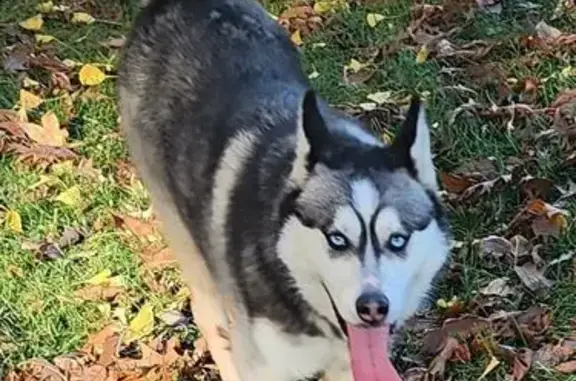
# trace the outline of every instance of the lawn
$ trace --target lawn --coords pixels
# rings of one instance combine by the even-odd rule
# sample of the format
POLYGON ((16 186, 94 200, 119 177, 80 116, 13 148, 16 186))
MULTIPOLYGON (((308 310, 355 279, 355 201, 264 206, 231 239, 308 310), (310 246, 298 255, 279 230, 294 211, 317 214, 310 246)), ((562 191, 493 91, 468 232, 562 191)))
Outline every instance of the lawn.
MULTIPOLYGON (((476 380, 484 373, 485 380, 576 380, 576 228, 573 217, 576 213, 576 9, 573 1, 504 1, 503 8, 480 9, 475 1, 446 0, 417 5, 405 0, 391 1, 350 0, 306 1, 271 0, 263 2, 301 47, 303 62, 312 84, 330 103, 359 117, 385 141, 393 136, 411 93, 418 92, 426 101, 433 132, 434 151, 455 240, 451 262, 431 304, 405 332, 394 359, 409 381, 439 379, 476 380)), ((0 45, 5 69, 0 75, 0 380, 58 380, 80 374, 89 379, 163 379, 216 380, 215 372, 196 333, 187 301, 191 298, 161 238, 147 195, 130 163, 118 123, 115 99, 115 72, 121 41, 138 9, 137 1, 93 0, 56 0, 51 4, 28 0, 0 2, 0 45), (43 23, 27 19, 41 13, 43 23)))

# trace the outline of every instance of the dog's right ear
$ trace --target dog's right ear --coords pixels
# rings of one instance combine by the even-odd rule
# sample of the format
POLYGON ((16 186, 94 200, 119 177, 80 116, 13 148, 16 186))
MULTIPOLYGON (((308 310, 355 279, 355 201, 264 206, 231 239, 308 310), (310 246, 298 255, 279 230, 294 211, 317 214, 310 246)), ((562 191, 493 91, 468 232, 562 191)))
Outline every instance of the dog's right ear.
POLYGON ((304 96, 299 110, 296 147, 296 157, 293 163, 293 168, 291 178, 299 186, 303 185, 314 165, 329 155, 329 143, 331 139, 330 133, 320 112, 314 91, 308 90, 304 96))
POLYGON ((302 106, 302 128, 309 146, 309 151, 307 161, 310 168, 324 157, 329 154, 329 149, 331 138, 330 133, 324 119, 321 114, 319 109, 315 92, 312 90, 308 90, 305 95, 302 106))

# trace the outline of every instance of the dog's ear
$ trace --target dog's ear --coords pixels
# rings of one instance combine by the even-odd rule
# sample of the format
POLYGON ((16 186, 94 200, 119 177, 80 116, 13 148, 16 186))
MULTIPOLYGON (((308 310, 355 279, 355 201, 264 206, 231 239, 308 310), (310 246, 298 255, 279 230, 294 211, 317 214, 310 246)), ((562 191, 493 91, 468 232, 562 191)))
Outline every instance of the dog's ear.
POLYGON ((412 100, 403 125, 397 136, 392 144, 392 148, 395 155, 399 155, 407 169, 413 173, 419 182, 428 189, 434 191, 438 190, 438 185, 436 177, 436 171, 433 163, 430 138, 430 132, 425 111, 425 107, 416 95, 412 100))
POLYGON ((312 166, 328 153, 331 137, 324 119, 321 114, 319 109, 315 92, 311 90, 308 90, 304 97, 302 105, 302 114, 301 118, 302 128, 307 142, 309 146, 308 161, 308 165, 312 166))
POLYGON ((314 91, 308 90, 304 96, 301 105, 300 105, 296 146, 296 157, 293 163, 292 179, 299 185, 302 185, 314 165, 330 154, 330 143, 332 139, 324 119, 320 112, 314 91))

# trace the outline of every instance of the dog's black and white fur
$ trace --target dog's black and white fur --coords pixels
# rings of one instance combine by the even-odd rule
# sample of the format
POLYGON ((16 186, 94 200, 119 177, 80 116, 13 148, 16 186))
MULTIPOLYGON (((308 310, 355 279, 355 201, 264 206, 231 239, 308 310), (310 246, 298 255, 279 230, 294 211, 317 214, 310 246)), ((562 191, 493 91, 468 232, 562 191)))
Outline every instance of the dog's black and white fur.
POLYGON ((391 303, 386 323, 399 326, 414 313, 425 298, 448 255, 447 224, 436 195, 437 185, 430 147, 430 138, 423 107, 414 102, 394 143, 386 147, 351 118, 331 108, 314 93, 300 65, 298 53, 282 28, 253 0, 153 0, 141 12, 126 43, 119 72, 119 93, 122 125, 132 155, 163 224, 163 230, 178 257, 193 294, 195 320, 205 337, 225 381, 295 381, 322 374, 331 381, 352 381, 342 320, 349 324, 361 323, 353 304, 367 281, 374 280, 391 303))

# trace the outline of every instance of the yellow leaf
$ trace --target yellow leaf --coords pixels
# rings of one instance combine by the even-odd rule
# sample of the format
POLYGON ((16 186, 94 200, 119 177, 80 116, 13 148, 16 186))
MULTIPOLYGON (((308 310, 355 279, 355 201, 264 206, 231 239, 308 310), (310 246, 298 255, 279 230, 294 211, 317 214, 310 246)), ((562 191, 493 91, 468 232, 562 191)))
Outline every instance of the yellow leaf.
POLYGON ((56 38, 54 36, 42 34, 36 34, 35 37, 35 41, 40 44, 45 44, 54 41, 56 38))
POLYGON ((301 35, 300 30, 296 30, 291 36, 291 39, 293 43, 299 46, 303 43, 301 35))
POLYGON ((24 109, 29 110, 33 109, 37 107, 44 102, 43 101, 40 97, 39 97, 32 93, 28 91, 21 89, 20 92, 20 104, 24 109))
POLYGON ((104 73, 100 69, 93 65, 89 64, 85 64, 80 70, 79 75, 79 79, 82 84, 88 86, 94 86, 99 84, 103 82, 106 77, 104 73))
POLYGON ((492 356, 490 361, 486 368, 482 374, 478 379, 478 381, 482 380, 500 364, 500 362, 496 357, 492 356))
POLYGON ((110 269, 105 269, 96 275, 86 281, 86 283, 96 285, 107 283, 109 282, 110 277, 112 273, 110 269))
POLYGON ((154 325, 154 313, 152 305, 150 303, 146 303, 140 310, 138 313, 130 323, 128 330, 125 336, 125 341, 130 342, 134 340, 145 336, 149 334, 153 331, 154 325))
POLYGON ((425 44, 423 45, 421 49, 419 51, 416 58, 416 62, 419 64, 423 64, 427 59, 429 54, 429 51, 425 44))
POLYGON ((317 1, 314 5, 314 7, 313 8, 316 13, 320 14, 328 12, 333 8, 333 4, 329 1, 317 1))
POLYGON ((378 104, 382 104, 386 103, 390 101, 392 97, 392 92, 390 91, 383 91, 385 92, 380 92, 372 93, 367 95, 367 99, 368 99, 378 104))
POLYGON ((373 28, 376 27, 377 24, 385 18, 383 15, 375 13, 368 13, 366 17, 367 24, 371 27, 373 28))
POLYGON ((26 30, 37 31, 41 29, 43 25, 43 19, 41 14, 38 14, 25 20, 19 23, 20 26, 26 30))
POLYGON ((25 88, 36 88, 40 87, 40 83, 39 82, 34 80, 27 76, 25 77, 24 77, 22 85, 25 88))
POLYGON ((5 215, 5 219, 6 227, 13 232, 17 233, 21 233, 23 232, 22 227, 22 223, 20 214, 17 211, 13 210, 8 210, 5 215))
POLYGON ((54 5, 52 1, 46 1, 48 2, 44 2, 37 5, 36 8, 37 11, 43 13, 50 13, 54 11, 54 5))
POLYGON ((94 22, 95 18, 89 14, 84 12, 74 12, 72 16, 71 21, 73 23, 81 23, 90 24, 94 22))
POLYGON ((352 58, 347 66, 352 72, 357 73, 368 65, 364 64, 353 58, 352 58))
POLYGON ((74 207, 79 206, 82 202, 82 196, 79 187, 75 185, 59 194, 56 198, 56 200, 61 202, 69 206, 74 207))

